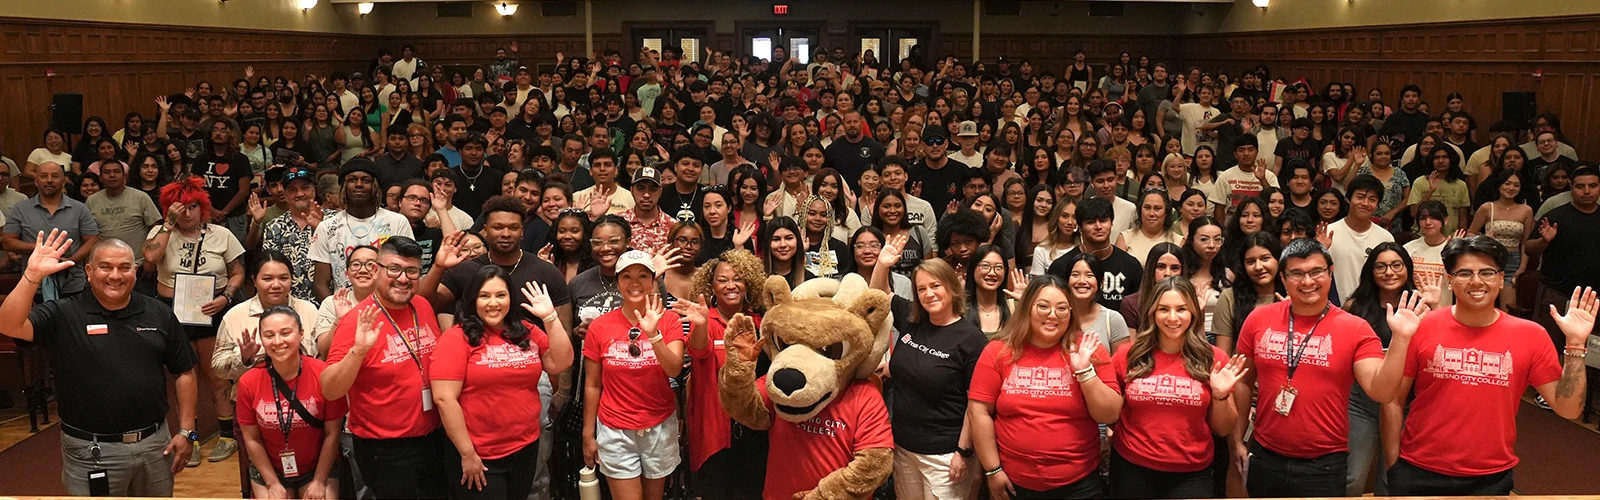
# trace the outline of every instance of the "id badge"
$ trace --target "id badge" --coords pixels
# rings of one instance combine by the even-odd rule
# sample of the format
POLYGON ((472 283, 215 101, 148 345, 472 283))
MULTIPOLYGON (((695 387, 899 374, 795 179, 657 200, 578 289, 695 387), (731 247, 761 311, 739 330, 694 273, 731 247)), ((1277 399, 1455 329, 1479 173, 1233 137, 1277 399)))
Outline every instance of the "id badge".
POLYGON ((285 477, 297 477, 299 474, 296 457, 294 451, 285 451, 280 454, 280 459, 281 469, 285 477))
POLYGON ((432 391, 430 387, 423 387, 421 392, 422 394, 422 410, 425 412, 434 410, 434 403, 432 399, 432 391))
POLYGON ((87 479, 89 487, 90 495, 96 497, 106 497, 110 496, 109 474, 107 470, 103 469, 94 469, 87 472, 87 479))
POLYGON ((1297 394, 1297 390, 1291 386, 1285 385, 1280 391, 1276 399, 1275 406, 1275 410, 1283 416, 1288 416, 1292 409, 1297 394))

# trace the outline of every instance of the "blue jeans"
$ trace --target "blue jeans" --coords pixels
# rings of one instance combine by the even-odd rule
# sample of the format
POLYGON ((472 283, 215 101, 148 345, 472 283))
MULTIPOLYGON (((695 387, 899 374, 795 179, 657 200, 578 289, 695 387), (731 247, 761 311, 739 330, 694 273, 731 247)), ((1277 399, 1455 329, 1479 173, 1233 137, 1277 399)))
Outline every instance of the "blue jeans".
POLYGON ((1362 496, 1368 479, 1374 467, 1378 468, 1377 481, 1375 487, 1375 494, 1382 497, 1388 493, 1388 482, 1383 461, 1378 459, 1382 449, 1379 418, 1381 405, 1367 396, 1358 384, 1353 384, 1349 401, 1349 437, 1346 484, 1348 496, 1362 496))
POLYGON ((1251 457, 1248 464, 1247 489, 1251 497, 1258 498, 1303 497, 1339 497, 1345 493, 1344 483, 1346 472, 1347 452, 1337 452, 1309 459, 1284 456, 1266 449, 1258 443, 1252 442, 1250 446, 1251 457))

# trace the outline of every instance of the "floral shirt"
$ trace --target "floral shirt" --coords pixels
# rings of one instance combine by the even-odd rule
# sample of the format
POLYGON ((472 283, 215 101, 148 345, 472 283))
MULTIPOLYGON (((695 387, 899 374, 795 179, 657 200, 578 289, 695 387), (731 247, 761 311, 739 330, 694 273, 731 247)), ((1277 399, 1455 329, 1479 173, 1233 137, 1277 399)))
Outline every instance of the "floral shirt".
MULTIPOLYGON (((315 295, 311 273, 313 264, 307 256, 316 226, 300 227, 287 212, 269 220, 262 226, 262 250, 281 252, 293 262, 291 289, 291 295, 296 298, 314 302, 318 300, 315 295)), ((324 209, 323 218, 329 217, 338 211, 324 209)))
POLYGON ((678 223, 677 219, 665 213, 660 213, 653 222, 647 223, 639 219, 635 210, 630 208, 619 215, 631 225, 631 235, 630 248, 641 250, 653 254, 657 254, 665 248, 667 234, 671 227, 678 223))

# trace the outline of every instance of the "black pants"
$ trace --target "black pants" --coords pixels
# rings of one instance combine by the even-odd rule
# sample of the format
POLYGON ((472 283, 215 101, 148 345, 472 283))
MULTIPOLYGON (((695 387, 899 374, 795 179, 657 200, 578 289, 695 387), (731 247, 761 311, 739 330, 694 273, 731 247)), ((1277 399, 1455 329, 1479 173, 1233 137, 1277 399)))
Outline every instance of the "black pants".
POLYGON ((1500 473, 1473 477, 1456 477, 1436 473, 1419 468, 1403 459, 1399 459, 1388 471, 1389 493, 1395 496, 1504 496, 1510 494, 1514 486, 1513 471, 1509 469, 1500 473))
POLYGON ((733 500, 762 498, 769 444, 766 432, 747 429, 734 422, 734 437, 730 447, 713 453, 697 470, 692 471, 692 491, 704 500, 733 500))
POLYGON ((539 442, 535 441, 522 449, 502 458, 483 461, 486 483, 482 490, 470 490, 458 479, 452 482, 458 500, 525 500, 531 492, 538 465, 538 452, 539 442))
POLYGON ((1247 489, 1251 497, 1260 498, 1299 497, 1346 497, 1346 481, 1348 452, 1338 452, 1311 459, 1306 459, 1283 456, 1252 442, 1250 446, 1251 457, 1249 461, 1247 489))
POLYGON ((1112 495, 1117 498, 1206 498, 1212 496, 1212 467, 1193 472, 1179 473, 1159 471, 1141 466, 1128 461, 1113 447, 1111 454, 1110 472, 1112 495))
POLYGON ((1057 488, 1041 491, 1029 490, 1012 484, 1017 493, 1010 497, 1019 500, 1085 499, 1100 498, 1105 496, 1105 485, 1098 472, 1092 472, 1086 477, 1076 482, 1057 488))
MULTIPOLYGON (((444 434, 443 429, 439 429, 422 437, 390 439, 369 439, 354 437, 353 444, 356 463, 365 483, 379 500, 423 498, 427 499, 448 498, 450 491, 450 484, 459 482, 460 476, 459 456, 444 434)), ((532 479, 530 474, 528 481, 530 489, 532 479)))

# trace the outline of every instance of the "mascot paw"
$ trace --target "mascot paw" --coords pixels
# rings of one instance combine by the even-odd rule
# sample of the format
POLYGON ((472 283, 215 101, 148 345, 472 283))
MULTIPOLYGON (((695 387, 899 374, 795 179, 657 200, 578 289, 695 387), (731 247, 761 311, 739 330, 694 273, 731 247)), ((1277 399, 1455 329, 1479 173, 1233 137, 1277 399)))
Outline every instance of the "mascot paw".
POLYGON ((756 336, 755 327, 752 319, 742 313, 734 316, 729 322, 725 335, 725 348, 730 356, 749 362, 756 362, 759 341, 756 336))

